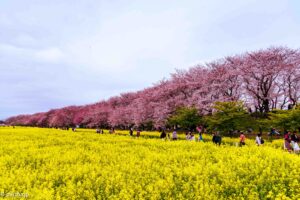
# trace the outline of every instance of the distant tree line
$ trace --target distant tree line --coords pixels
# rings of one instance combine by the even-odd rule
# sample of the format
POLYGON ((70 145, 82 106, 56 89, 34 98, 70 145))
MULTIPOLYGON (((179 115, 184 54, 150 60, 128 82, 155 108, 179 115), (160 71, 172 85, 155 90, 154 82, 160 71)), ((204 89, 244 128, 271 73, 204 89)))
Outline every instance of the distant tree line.
MULTIPOLYGON (((106 128, 110 127, 125 128, 135 126, 146 129, 150 129, 181 124, 185 127, 192 127, 198 124, 204 123, 208 126, 229 131, 233 128, 238 128, 244 123, 252 124, 259 119, 272 119, 282 126, 291 127, 290 122, 278 121, 278 117, 288 120, 287 113, 293 113, 290 117, 298 118, 297 109, 292 112, 284 111, 296 108, 300 95, 300 51, 284 47, 272 47, 267 49, 230 56, 205 64, 196 66, 188 70, 178 70, 172 74, 170 79, 161 81, 153 86, 137 92, 125 93, 97 103, 83 106, 71 106, 46 112, 29 115, 20 115, 9 118, 5 121, 7 124, 46 127, 61 127, 78 125, 84 127, 99 127, 106 128), (226 112, 217 112, 223 109, 229 110, 233 119, 239 119, 239 122, 227 118, 226 112), (185 125, 181 123, 184 118, 188 118, 185 125), (211 116, 205 120, 203 116, 211 116), (196 113, 198 117, 194 118, 196 113)), ((262 124, 267 122, 259 122, 262 124)))

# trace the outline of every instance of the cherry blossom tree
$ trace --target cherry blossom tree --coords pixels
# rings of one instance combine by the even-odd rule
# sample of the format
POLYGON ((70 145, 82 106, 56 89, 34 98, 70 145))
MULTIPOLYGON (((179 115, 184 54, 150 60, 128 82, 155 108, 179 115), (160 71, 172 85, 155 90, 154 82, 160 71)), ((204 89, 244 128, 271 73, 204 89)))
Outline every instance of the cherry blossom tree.
POLYGON ((286 109, 290 105, 295 106, 300 98, 300 54, 299 50, 295 50, 284 47, 272 47, 267 49, 250 52, 238 55, 230 56, 204 64, 195 66, 187 70, 178 70, 172 74, 170 79, 166 80, 162 80, 152 86, 136 92, 124 93, 104 101, 83 106, 71 106, 59 109, 54 109, 44 113, 38 113, 31 115, 21 115, 9 118, 4 122, 14 125, 40 126, 44 127, 55 126, 71 126, 78 125, 92 127, 118 127, 127 128, 133 126, 145 126, 150 124, 156 127, 162 127, 166 125, 167 119, 175 113, 176 109, 183 107, 197 108, 199 115, 206 115, 214 112, 214 102, 230 102, 243 101, 249 110, 265 114, 274 109, 286 109))

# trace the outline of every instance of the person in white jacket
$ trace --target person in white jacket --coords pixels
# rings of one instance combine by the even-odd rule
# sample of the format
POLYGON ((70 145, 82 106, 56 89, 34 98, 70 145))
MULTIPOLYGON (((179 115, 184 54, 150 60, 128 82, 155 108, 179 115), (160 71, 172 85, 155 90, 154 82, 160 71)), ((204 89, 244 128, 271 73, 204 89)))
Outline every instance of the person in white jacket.
POLYGON ((262 138, 261 139, 261 134, 259 134, 261 133, 257 134, 256 139, 256 144, 259 146, 263 144, 264 142, 262 138))

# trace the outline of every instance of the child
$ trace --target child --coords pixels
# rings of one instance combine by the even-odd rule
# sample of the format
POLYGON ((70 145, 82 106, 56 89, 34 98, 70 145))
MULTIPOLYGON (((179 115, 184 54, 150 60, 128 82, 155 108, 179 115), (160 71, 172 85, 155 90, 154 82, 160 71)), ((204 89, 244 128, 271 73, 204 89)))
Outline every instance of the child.
POLYGON ((195 137, 193 133, 191 133, 190 136, 189 140, 191 141, 195 141, 195 137))
POLYGON ((190 133, 188 132, 186 132, 186 140, 189 140, 190 138, 190 133))

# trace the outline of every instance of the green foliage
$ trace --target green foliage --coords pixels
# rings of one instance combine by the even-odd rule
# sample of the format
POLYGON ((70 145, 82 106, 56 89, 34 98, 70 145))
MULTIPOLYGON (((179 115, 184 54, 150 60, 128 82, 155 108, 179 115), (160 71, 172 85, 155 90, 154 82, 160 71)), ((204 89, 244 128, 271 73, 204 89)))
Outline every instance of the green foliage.
POLYGON ((300 109, 298 106, 298 108, 291 110, 275 110, 269 113, 269 120, 267 120, 270 126, 274 126, 275 127, 284 129, 289 130, 295 130, 299 128, 300 126, 300 109))
POLYGON ((188 129, 195 128, 198 124, 202 122, 202 118, 199 114, 197 109, 194 107, 181 107, 176 110, 175 114, 171 116, 168 120, 168 125, 178 125, 182 128, 184 129, 188 129))
POLYGON ((215 129, 223 131, 228 132, 231 130, 244 129, 251 126, 255 126, 255 122, 252 118, 246 111, 245 106, 244 108, 243 102, 237 101, 239 102, 215 102, 214 106, 213 107, 216 111, 211 115, 213 116, 207 116, 206 119, 210 129, 212 130, 215 129))
POLYGON ((145 122, 145 123, 141 125, 142 130, 153 130, 154 126, 152 121, 149 121, 145 122))

